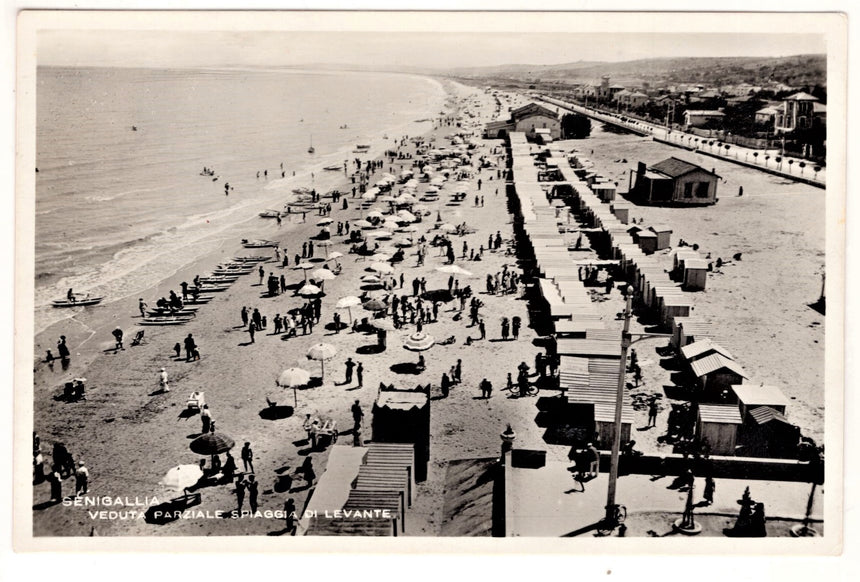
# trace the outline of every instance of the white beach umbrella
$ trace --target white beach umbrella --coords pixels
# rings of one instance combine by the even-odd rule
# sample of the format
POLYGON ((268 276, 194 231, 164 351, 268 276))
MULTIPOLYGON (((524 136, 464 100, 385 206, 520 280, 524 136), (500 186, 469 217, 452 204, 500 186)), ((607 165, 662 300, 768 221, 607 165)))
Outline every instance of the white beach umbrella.
POLYGON ((442 273, 459 275, 469 277, 473 275, 473 273, 456 265, 444 265, 436 268, 437 271, 442 273))
POLYGON ((390 261, 391 257, 390 256, 386 254, 381 252, 376 253, 370 257, 371 261, 378 262, 385 262, 390 261))
POLYGON ((360 220, 353 222, 352 225, 361 229, 370 229, 374 228, 373 224, 366 220, 360 220))
POLYGON ((313 297, 321 295, 324 291, 315 285, 307 283, 299 289, 297 293, 303 297, 313 297))
POLYGON ((196 484, 202 477, 203 473, 198 464, 188 464, 172 467, 158 483, 174 491, 182 491, 196 484))
POLYGON ((300 263, 292 268, 295 270, 302 270, 304 274, 305 280, 307 282, 307 274, 309 270, 316 268, 316 264, 312 263, 308 263, 300 263))
POLYGON ((390 274, 394 272, 394 267, 388 263, 378 262, 374 262, 368 267, 372 270, 378 273, 385 274, 390 274))
POLYGON ((452 233, 457 231, 457 227, 454 225, 449 223, 445 223, 439 227, 439 230, 442 230, 443 232, 452 233))
POLYGON ((376 194, 369 191, 361 195, 361 199, 368 201, 374 201, 376 198, 376 194))
POLYGON ((398 232, 405 233, 414 233, 418 231, 418 228, 413 225, 407 225, 397 229, 398 232))
POLYGON ((313 271, 312 278, 317 281, 326 281, 335 279, 336 275, 330 270, 325 268, 320 268, 313 271))
POLYGON ((346 309, 348 310, 350 325, 353 320, 351 313, 351 307, 357 306, 361 304, 361 299, 355 296, 346 296, 339 299, 336 304, 335 307, 339 309, 346 309))
POLYGON ((321 373, 322 379, 324 382, 325 361, 334 358, 337 353, 337 351, 335 347, 329 344, 323 343, 318 343, 310 348, 307 353, 307 358, 313 360, 321 361, 321 373))
POLYGON ((397 220, 400 222, 414 222, 418 219, 414 214, 404 209, 397 212, 397 220))
POLYGON ((398 204, 411 204, 417 202, 416 198, 412 194, 404 192, 404 193, 398 196, 394 201, 398 204))
POLYGON ((380 219, 380 220, 384 218, 384 216, 382 212, 378 210, 373 210, 369 212, 365 215, 369 218, 380 219))
POLYGON ((307 385, 310 381, 310 373, 302 368, 293 367, 285 370, 281 373, 276 382, 278 386, 286 388, 293 388, 294 394, 294 408, 297 408, 297 387, 307 385))
POLYGON ((389 238, 393 235, 390 231, 382 230, 376 231, 371 231, 367 233, 367 236, 373 238, 389 238))

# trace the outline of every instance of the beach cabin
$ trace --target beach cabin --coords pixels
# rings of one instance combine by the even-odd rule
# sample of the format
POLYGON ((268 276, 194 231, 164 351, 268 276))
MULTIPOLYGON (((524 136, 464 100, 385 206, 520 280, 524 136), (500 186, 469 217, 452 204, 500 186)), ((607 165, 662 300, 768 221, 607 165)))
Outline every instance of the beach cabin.
POLYGON ((699 205, 707 205, 716 203, 717 186, 720 176, 711 171, 681 159, 672 157, 648 167, 640 161, 635 172, 630 170, 629 193, 643 204, 688 206, 699 205))
POLYGON ((745 384, 731 386, 731 390, 738 404, 739 410, 742 417, 746 418, 747 414, 760 407, 768 407, 783 415, 786 414, 787 407, 790 401, 777 386, 773 386, 745 384))
POLYGON ((730 393, 731 386, 742 383, 748 377, 743 369, 737 362, 718 353, 714 353, 696 361, 691 362, 692 371, 703 400, 720 398, 723 392, 730 393))
MULTIPOLYGON (((594 403, 594 414, 595 432, 597 436, 595 444, 598 449, 611 449, 613 445, 616 431, 615 424, 615 403, 594 403)), ((622 407, 621 438, 621 442, 625 443, 631 440, 631 429, 634 418, 634 413, 632 407, 628 406, 622 407)))
POLYGON ((731 456, 735 454, 738 438, 738 433, 742 423, 742 419, 736 406, 730 405, 699 404, 696 428, 696 437, 701 441, 706 439, 710 447, 711 454, 731 456))
POLYGON ((660 225, 662 226, 652 226, 648 229, 657 236, 656 246, 656 250, 662 250, 671 247, 670 237, 673 231, 669 227, 660 225))
POLYGON ((612 183, 604 182, 602 183, 594 183, 591 187, 592 190, 602 202, 610 202, 615 200, 617 187, 612 183))
POLYGON ((634 240, 645 254, 652 254, 657 251, 657 235, 653 232, 649 230, 640 230, 631 235, 634 240))
POLYGON ((704 290, 706 287, 708 268, 706 259, 695 258, 697 259, 686 259, 684 263, 683 278, 683 288, 688 291, 693 291, 704 290))
POLYGON ((611 211, 622 224, 628 224, 630 216, 630 204, 625 202, 619 202, 615 201, 610 207, 611 211))
POLYGON ((796 458, 797 447, 801 434, 799 427, 791 424, 783 414, 768 406, 761 406, 751 411, 744 419, 744 424, 740 433, 741 453, 745 456, 780 458, 796 458))
POLYGON ((372 410, 372 442, 377 443, 408 443, 414 447, 414 480, 420 482, 426 479, 430 450, 430 410, 429 385, 412 390, 400 390, 381 386, 372 410))

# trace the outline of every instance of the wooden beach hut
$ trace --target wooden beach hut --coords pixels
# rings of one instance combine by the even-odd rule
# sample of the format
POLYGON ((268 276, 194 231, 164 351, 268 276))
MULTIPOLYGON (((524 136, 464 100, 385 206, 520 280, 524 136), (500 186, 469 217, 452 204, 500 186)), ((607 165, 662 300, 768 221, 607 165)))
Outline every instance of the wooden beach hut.
POLYGON ((741 384, 748 378, 745 371, 737 362, 718 353, 714 353, 691 363, 691 368, 698 387, 702 394, 703 399, 719 397, 724 392, 730 392, 731 386, 741 384))
POLYGON ((401 390, 381 386, 372 413, 372 442, 377 443, 407 443, 412 445, 414 449, 415 472, 414 479, 419 482, 426 479, 430 450, 430 409, 429 386, 412 390, 401 390))
POLYGON ((657 236, 656 246, 656 250, 663 250, 671 247, 671 243, 670 238, 673 230, 666 226, 661 225, 657 226, 652 226, 647 229, 657 236))
POLYGON ((704 339, 682 347, 680 351, 683 358, 690 366, 693 362, 714 354, 719 354, 725 357, 733 360, 734 358, 730 352, 718 344, 709 339, 704 339))
POLYGON ((747 414, 760 407, 768 407, 785 416, 790 401, 778 387, 766 385, 741 384, 731 386, 732 393, 736 399, 742 418, 746 418, 747 414))
POLYGON ((689 291, 700 290, 704 290, 706 286, 708 270, 707 269, 707 261, 703 259, 698 258, 694 259, 687 259, 684 264, 683 277, 683 285, 684 289, 689 291))
POLYGON ((630 204, 625 202, 614 201, 610 207, 610 208, 613 213, 618 219, 622 224, 628 224, 630 216, 630 204))
POLYGON ((742 424, 742 420, 737 407, 732 405, 699 404, 696 430, 696 436, 700 441, 706 439, 710 446, 711 454, 718 455, 734 455, 737 443, 739 429, 742 424))
POLYGON ((740 437, 740 441, 742 445, 741 451, 744 456, 767 457, 774 458, 795 458, 797 447, 801 433, 799 428, 788 421, 784 414, 768 406, 759 406, 749 412, 745 418, 740 437))

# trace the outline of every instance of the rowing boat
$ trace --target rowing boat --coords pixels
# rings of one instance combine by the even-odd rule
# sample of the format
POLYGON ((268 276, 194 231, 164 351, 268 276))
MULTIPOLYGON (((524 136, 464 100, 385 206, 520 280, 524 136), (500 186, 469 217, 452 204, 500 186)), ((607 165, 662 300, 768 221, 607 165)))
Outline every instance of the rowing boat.
POLYGON ((102 301, 104 297, 94 297, 80 296, 80 298, 76 297, 75 301, 69 301, 68 299, 56 300, 52 302, 52 306, 60 308, 65 307, 76 307, 96 305, 102 301))
POLYGON ((340 171, 343 167, 339 165, 331 165, 329 166, 325 166, 323 169, 327 171, 340 171))
POLYGON ((254 240, 242 239, 242 243, 245 248, 253 248, 276 247, 280 245, 277 241, 265 240, 254 240))

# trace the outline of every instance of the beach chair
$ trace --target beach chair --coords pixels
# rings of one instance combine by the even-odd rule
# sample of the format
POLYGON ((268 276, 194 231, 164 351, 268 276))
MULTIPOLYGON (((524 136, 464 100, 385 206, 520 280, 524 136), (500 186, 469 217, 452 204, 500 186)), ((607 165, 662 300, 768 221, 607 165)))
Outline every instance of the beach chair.
POLYGON ((190 410, 201 410, 205 403, 205 397, 204 392, 199 391, 195 391, 188 398, 186 407, 190 410))

